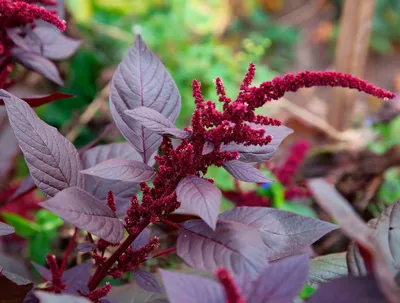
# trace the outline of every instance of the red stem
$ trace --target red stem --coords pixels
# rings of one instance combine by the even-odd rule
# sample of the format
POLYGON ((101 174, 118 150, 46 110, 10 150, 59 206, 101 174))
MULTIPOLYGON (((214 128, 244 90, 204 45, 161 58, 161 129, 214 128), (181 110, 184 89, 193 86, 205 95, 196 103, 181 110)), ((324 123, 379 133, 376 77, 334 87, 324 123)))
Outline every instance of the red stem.
POLYGON ((98 267, 89 282, 88 285, 89 290, 91 291, 97 288, 97 287, 101 282, 107 275, 109 270, 122 254, 125 252, 135 239, 147 226, 150 223, 149 220, 144 220, 138 228, 137 232, 128 236, 124 241, 118 248, 107 260, 103 265, 98 267))
POLYGON ((181 225, 172 221, 168 220, 164 220, 166 219, 162 220, 163 224, 164 222, 165 224, 175 228, 178 229, 182 226, 181 225))
POLYGON ((94 243, 93 237, 92 237, 91 233, 88 232, 88 237, 90 242, 93 243, 94 243))
POLYGON ((177 250, 176 249, 175 247, 167 249, 166 249, 156 253, 152 255, 152 258, 156 258, 165 254, 168 254, 177 250))
POLYGON ((62 261, 62 263, 60 267, 60 274, 61 276, 64 270, 70 254, 75 243, 76 235, 77 237, 78 228, 75 227, 75 229, 72 237, 70 240, 62 261))

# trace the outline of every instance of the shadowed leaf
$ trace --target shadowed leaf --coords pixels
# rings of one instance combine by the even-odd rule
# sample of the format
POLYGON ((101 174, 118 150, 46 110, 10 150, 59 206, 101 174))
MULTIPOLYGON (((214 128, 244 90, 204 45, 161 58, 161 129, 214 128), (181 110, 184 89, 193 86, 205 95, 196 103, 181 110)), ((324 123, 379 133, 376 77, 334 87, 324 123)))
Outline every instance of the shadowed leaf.
POLYGON ((53 62, 38 54, 27 51, 21 48, 16 47, 12 49, 12 55, 16 61, 28 69, 36 72, 42 75, 48 79, 61 86, 64 84, 62 79, 57 68, 53 62))
POLYGON ((147 244, 149 244, 148 243, 150 239, 150 235, 148 229, 144 229, 136 238, 133 242, 131 246, 132 249, 135 250, 139 250, 139 249, 147 244))
POLYGON ((26 295, 34 286, 32 282, 13 273, 9 272, 5 270, 1 270, 0 266, 0 288, 1 292, 0 294, 1 302, 12 303, 17 303, 22 302, 26 295))
POLYGON ((153 274, 150 273, 139 269, 136 269, 132 274, 134 280, 138 286, 147 291, 152 292, 158 293, 162 293, 162 290, 156 279, 153 274))

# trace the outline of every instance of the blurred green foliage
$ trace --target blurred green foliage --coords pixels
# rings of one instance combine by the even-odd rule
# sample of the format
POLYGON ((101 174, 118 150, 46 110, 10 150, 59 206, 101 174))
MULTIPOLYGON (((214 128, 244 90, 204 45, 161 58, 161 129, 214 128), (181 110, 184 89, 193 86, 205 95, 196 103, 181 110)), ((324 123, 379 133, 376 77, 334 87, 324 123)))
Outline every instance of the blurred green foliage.
POLYGON ((41 209, 34 214, 34 221, 29 220, 22 217, 17 214, 4 212, 0 214, 4 220, 15 228, 17 235, 27 240, 28 242, 28 249, 29 259, 34 262, 43 265, 45 261, 45 257, 48 252, 52 250, 51 248, 53 240, 58 236, 58 228, 63 224, 63 220, 54 214, 46 210, 41 209))
MULTIPOLYGON (((391 205, 400 199, 400 170, 397 168, 391 168, 385 172, 383 181, 377 194, 378 200, 377 204, 370 204, 369 209, 372 213, 375 216, 379 215, 387 205, 391 205)), ((377 133, 379 137, 378 140, 369 143, 368 148, 379 154, 383 154, 390 148, 397 145, 400 145, 400 116, 387 123, 373 125, 373 128, 377 133)))

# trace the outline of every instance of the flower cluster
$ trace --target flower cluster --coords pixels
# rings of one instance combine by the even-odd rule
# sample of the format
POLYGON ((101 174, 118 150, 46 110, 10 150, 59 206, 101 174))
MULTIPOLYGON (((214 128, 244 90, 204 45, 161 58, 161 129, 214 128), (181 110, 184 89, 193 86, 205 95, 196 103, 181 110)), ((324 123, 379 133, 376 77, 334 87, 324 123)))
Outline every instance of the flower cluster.
POLYGON ((150 253, 154 251, 159 245, 159 240, 157 237, 153 237, 146 245, 137 250, 133 250, 132 248, 128 248, 118 259, 116 266, 109 270, 109 275, 115 279, 119 278, 122 274, 127 272, 131 272, 135 269, 142 263, 146 261, 150 253))
POLYGON ((33 3, 45 5, 56 5, 56 2, 52 0, 43 0, 39 1, 27 0, 0 0, 0 27, 3 29, 0 33, 0 88, 6 89, 13 85, 15 81, 7 80, 13 69, 13 66, 11 58, 11 53, 15 45, 11 38, 8 35, 7 28, 12 28, 26 26, 35 27, 35 21, 39 19, 43 20, 55 26, 62 31, 65 31, 66 27, 65 22, 58 17, 55 10, 50 11, 43 7, 39 7, 33 3))
POLYGON ((54 14, 55 13, 44 8, 31 3, 34 2, 38 2, 42 4, 51 5, 56 5, 55 1, 27 1, 1 0, 0 3, 0 24, 2 28, 21 26, 34 23, 33 22, 38 19, 41 19, 49 23, 54 25, 62 31, 66 29, 65 23, 54 14))

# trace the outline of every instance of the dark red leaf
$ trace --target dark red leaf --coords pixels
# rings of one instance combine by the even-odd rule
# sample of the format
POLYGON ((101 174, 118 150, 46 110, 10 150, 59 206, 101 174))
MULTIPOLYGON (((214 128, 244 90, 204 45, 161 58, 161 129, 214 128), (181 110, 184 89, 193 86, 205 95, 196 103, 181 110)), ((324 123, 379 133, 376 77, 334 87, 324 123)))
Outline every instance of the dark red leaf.
POLYGON ((0 274, 0 288, 1 292, 0 294, 1 302, 12 303, 21 303, 29 291, 34 287, 32 282, 13 273, 11 273, 3 269, 0 274))

